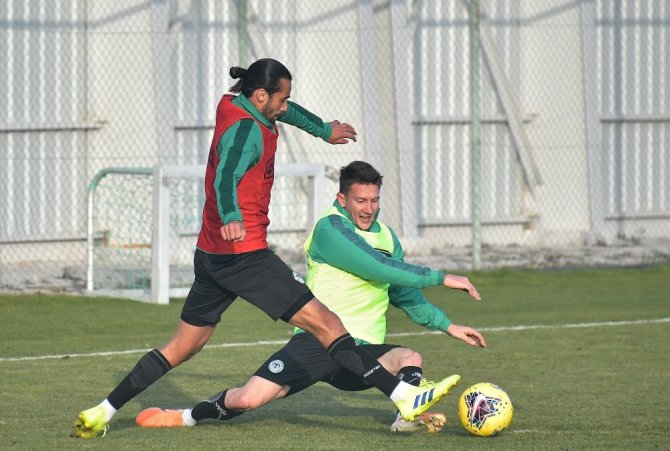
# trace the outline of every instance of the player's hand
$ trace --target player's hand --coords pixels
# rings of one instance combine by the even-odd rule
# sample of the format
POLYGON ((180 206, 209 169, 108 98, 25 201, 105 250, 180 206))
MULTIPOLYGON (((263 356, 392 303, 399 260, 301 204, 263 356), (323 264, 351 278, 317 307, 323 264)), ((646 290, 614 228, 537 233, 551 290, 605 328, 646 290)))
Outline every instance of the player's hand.
POLYGON ((477 290, 467 277, 449 274, 444 277, 443 285, 449 288, 462 290, 466 292, 473 298, 477 301, 481 301, 481 297, 477 290))
POLYGON ((243 225, 241 221, 232 221, 229 223, 224 225, 220 228, 220 232, 222 237, 225 241, 232 241, 239 242, 243 241, 246 235, 246 230, 243 225))
POLYGON ((332 133, 327 142, 331 144, 346 144, 350 140, 356 142, 356 136, 357 134, 354 128, 350 125, 346 123, 341 123, 337 120, 335 120, 330 123, 332 129, 332 133))
POLYGON ((486 343, 482 335, 478 331, 473 328, 466 326, 458 325, 451 323, 447 329, 447 334, 455 338, 459 339, 472 346, 477 347, 486 348, 486 343))

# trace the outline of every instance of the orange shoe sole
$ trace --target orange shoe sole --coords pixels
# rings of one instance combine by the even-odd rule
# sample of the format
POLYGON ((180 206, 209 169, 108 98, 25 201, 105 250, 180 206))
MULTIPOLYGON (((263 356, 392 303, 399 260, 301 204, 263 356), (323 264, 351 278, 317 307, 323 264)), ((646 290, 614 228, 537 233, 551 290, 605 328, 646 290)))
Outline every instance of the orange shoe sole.
POLYGON ((141 427, 183 427, 182 411, 178 410, 160 409, 162 408, 153 407, 152 408, 148 408, 142 411, 137 415, 135 420, 137 425, 141 427))

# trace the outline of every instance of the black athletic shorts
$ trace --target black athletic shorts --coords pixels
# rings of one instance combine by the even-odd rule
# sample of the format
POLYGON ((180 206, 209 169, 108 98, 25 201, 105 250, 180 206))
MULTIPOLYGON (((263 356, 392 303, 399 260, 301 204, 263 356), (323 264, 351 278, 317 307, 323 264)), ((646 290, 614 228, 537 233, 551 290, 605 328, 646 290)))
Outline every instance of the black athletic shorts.
MULTIPOLYGON (((365 390, 371 387, 362 377, 338 365, 318 341, 310 333, 300 333, 293 336, 285 346, 275 353, 256 371, 255 375, 280 385, 287 385, 292 387, 286 396, 294 394, 320 381, 326 382, 340 390, 353 391, 365 390)), ((390 344, 373 345, 369 344, 362 344, 376 359, 393 349, 401 346, 390 344)))
POLYGON ((266 249, 240 254, 223 255, 219 254, 209 254, 197 248, 194 257, 194 266, 195 280, 190 290, 182 310, 181 318, 184 322, 196 326, 215 325, 220 321, 222 313, 228 308, 237 297, 241 297, 264 312, 274 320, 281 319, 288 322, 295 313, 314 297, 302 279, 287 266, 273 251, 266 249))

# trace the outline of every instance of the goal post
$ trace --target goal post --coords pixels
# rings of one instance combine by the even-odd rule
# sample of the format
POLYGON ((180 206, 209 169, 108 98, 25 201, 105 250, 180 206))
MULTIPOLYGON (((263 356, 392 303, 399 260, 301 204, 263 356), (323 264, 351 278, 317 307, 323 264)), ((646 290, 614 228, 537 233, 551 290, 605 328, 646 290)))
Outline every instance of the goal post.
MULTIPOLYGON (((175 257, 175 247, 184 248, 183 243, 189 248, 194 246, 201 219, 203 197, 202 182, 205 176, 205 165, 159 165, 152 168, 106 168, 94 176, 89 186, 87 238, 87 290, 92 294, 101 294, 125 297, 167 305, 170 297, 184 297, 189 290, 186 286, 177 287, 171 284, 171 263, 175 257), (96 272, 101 270, 96 262, 96 251, 106 257, 104 263, 113 267, 112 271, 122 272, 145 282, 144 287, 126 287, 115 278, 113 288, 95 286, 96 272), (111 195, 128 198, 119 208, 125 210, 107 214, 107 206, 116 204, 107 200, 111 195), (113 188, 105 192, 98 207, 96 191, 104 178, 108 178, 113 188), (176 232, 175 216, 187 216, 188 233, 180 234, 176 232), (125 263, 119 254, 132 255, 133 263, 125 263), (134 217, 126 209, 137 208, 142 218, 134 217), (119 238, 117 229, 133 236, 119 238), (142 230, 128 225, 139 222, 142 230), (99 219, 96 225, 96 217, 105 214, 109 216, 99 219), (152 192, 146 204, 142 199, 152 192), (185 188, 181 185, 192 182, 185 188), (188 210, 187 214, 179 209, 188 210)), ((299 227, 287 228, 288 233, 308 233, 326 207, 326 172, 325 165, 288 163, 275 165, 275 184, 280 185, 289 183, 299 188, 287 188, 280 196, 273 195, 271 213, 287 209, 279 203, 299 202, 301 219, 299 227)), ((291 221, 291 213, 289 208, 288 217, 278 221, 279 225, 291 221)))

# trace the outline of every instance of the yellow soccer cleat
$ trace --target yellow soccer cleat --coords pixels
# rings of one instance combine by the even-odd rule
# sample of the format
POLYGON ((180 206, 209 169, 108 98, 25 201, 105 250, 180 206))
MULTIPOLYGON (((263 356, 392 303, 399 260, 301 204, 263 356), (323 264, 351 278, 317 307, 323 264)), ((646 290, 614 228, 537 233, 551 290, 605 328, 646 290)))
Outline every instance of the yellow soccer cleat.
POLYGON ((403 418, 408 421, 413 421, 420 415, 425 412, 447 394, 455 387, 460 380, 460 375, 452 375, 437 383, 429 381, 422 380, 419 387, 410 387, 405 398, 395 403, 398 410, 403 418))
POLYGON ((398 413, 397 418, 390 427, 391 431, 398 432, 405 432, 409 433, 424 432, 435 433, 441 431, 447 420, 445 414, 441 413, 436 413, 426 412, 418 416, 417 419, 413 421, 407 421, 398 413))
POLYGON ((147 428, 152 427, 181 427, 186 426, 182 418, 183 410, 177 410, 163 409, 155 407, 142 410, 136 417, 136 423, 138 426, 147 428))
POLYGON ((103 406, 100 405, 81 412, 75 421, 73 426, 74 428, 72 435, 73 437, 82 438, 94 438, 99 436, 104 437, 109 427, 107 421, 105 420, 106 416, 105 411, 103 406))

